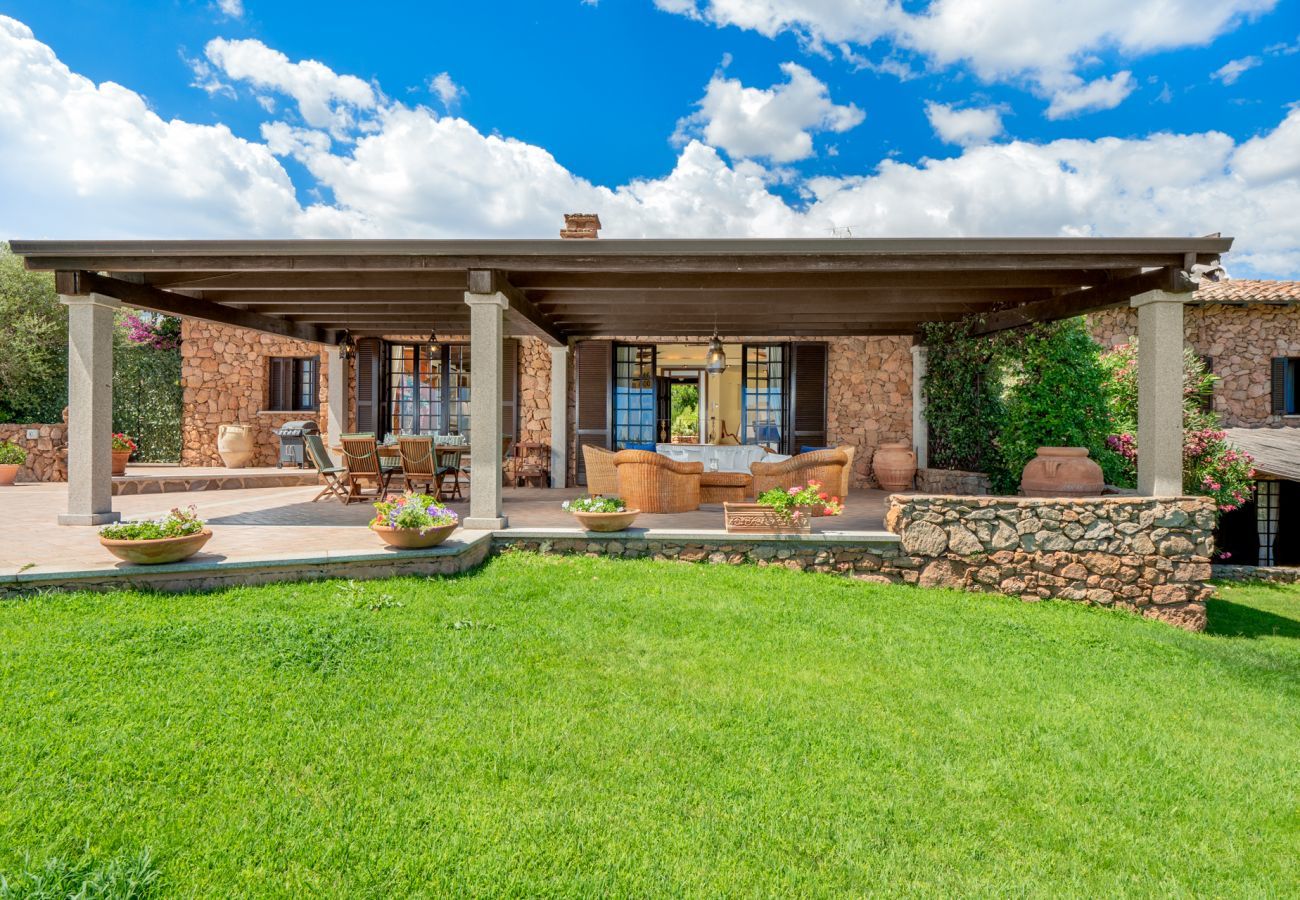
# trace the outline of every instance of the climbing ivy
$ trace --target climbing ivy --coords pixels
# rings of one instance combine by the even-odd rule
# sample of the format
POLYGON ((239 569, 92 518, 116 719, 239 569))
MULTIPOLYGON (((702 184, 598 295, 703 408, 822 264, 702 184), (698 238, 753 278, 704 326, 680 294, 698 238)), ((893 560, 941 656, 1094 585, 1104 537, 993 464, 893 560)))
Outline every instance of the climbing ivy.
POLYGON ((923 385, 929 431, 929 465, 935 468, 964 470, 991 473, 1001 465, 996 437, 1003 415, 996 342, 986 337, 974 337, 971 332, 976 320, 967 319, 959 322, 928 323, 922 327, 921 339, 928 348, 927 375, 923 385))

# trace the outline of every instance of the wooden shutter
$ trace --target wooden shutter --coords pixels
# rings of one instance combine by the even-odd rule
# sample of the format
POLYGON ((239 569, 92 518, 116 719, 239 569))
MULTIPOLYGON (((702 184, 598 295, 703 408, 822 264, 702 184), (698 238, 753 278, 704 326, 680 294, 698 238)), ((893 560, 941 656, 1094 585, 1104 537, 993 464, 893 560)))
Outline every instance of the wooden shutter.
POLYGON ((612 341, 584 341, 577 343, 575 351, 576 417, 577 438, 575 450, 576 478, 579 485, 586 485, 585 465, 581 450, 582 446, 596 446, 609 449, 611 445, 610 428, 611 423, 612 341))
POLYGON ((519 393, 519 340, 506 337, 503 341, 502 358, 502 435, 510 437, 512 442, 518 439, 519 411, 518 397, 519 393))
POLYGON ((798 453, 803 446, 821 447, 827 445, 827 345, 822 342, 796 342, 791 345, 791 420, 789 453, 798 453))
POLYGON ((379 339, 367 338, 357 341, 355 357, 356 365, 356 428, 358 432, 378 434, 381 381, 380 372, 381 358, 383 354, 383 343, 379 339))
POLYGON ((1285 356, 1271 359, 1271 412, 1275 415, 1286 415, 1286 380, 1288 373, 1288 360, 1285 356))
POLYGON ((292 404, 293 392, 293 359, 276 357, 268 360, 268 376, 267 409, 275 411, 289 410, 293 408, 292 404))

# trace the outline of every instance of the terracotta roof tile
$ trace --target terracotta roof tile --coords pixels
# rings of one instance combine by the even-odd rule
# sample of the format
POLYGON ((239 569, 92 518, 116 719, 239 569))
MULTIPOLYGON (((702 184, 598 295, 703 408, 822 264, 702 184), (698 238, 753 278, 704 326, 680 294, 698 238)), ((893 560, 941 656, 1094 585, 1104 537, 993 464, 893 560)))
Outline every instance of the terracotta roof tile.
POLYGON ((1213 283, 1203 283, 1196 293, 1196 301, 1200 303, 1229 303, 1300 304, 1300 281, 1283 281, 1229 279, 1213 283))

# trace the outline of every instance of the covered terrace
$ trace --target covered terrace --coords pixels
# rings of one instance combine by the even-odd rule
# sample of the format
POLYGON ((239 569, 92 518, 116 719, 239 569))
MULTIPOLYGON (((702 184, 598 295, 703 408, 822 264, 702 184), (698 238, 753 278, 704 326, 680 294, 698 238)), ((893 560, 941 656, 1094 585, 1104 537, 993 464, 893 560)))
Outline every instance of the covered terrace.
MULTIPOLYGON (((568 459, 579 446, 568 397, 572 347, 594 338, 733 339, 778 335, 792 339, 915 334, 922 323, 978 316, 985 333, 1069 317, 1124 304, 1138 308, 1141 349, 1139 493, 1167 497, 1181 492, 1181 372, 1184 304, 1195 295, 1194 267, 1215 265, 1231 238, 1119 238, 732 240, 12 241, 30 269, 52 271, 69 313, 69 484, 62 524, 92 525, 115 520, 109 468, 113 314, 122 305, 324 344, 329 369, 326 431, 334 439, 349 428, 348 353, 358 339, 438 331, 468 335, 476 379, 470 403, 472 471, 465 527, 494 532, 509 527, 500 475, 502 406, 499 400, 504 340, 520 336, 539 338, 551 347, 551 435, 552 486, 570 489, 568 459)), ((913 406, 912 442, 923 460, 927 443, 923 407, 913 406)), ((924 373, 924 348, 916 347, 914 377, 918 388, 924 373)))

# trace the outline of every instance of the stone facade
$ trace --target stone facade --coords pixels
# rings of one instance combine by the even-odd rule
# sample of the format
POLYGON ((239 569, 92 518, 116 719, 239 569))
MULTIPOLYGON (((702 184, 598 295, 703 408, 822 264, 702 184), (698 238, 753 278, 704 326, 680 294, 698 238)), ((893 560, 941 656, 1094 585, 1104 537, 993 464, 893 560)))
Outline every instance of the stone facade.
POLYGON ((20 469, 17 478, 19 482, 67 482, 67 430, 65 409, 65 422, 57 424, 38 423, 34 424, 0 423, 0 441, 11 442, 27 451, 27 461, 20 469), (38 436, 34 440, 27 437, 28 430, 35 430, 38 436))
MULTIPOLYGON (((1273 357, 1286 356, 1300 357, 1300 305, 1265 305, 1231 306, 1219 304, 1189 305, 1184 309, 1186 342, 1200 355, 1212 357, 1212 372, 1221 379, 1214 387, 1214 405, 1224 427, 1278 426, 1297 423, 1297 419, 1272 415, 1270 402, 1271 381, 1270 362, 1273 357)), ((1117 308, 1089 317, 1092 334, 1103 346, 1112 347, 1130 342, 1137 334, 1137 311, 1127 308, 1117 308)))
POLYGON ((951 470, 924 468, 918 470, 916 480, 916 489, 922 493, 976 496, 988 495, 992 493, 991 479, 983 473, 959 470, 951 470))
POLYGON ((519 439, 523 441, 538 442, 551 445, 551 402, 550 397, 551 359, 549 345, 537 338, 524 337, 519 339, 519 439))
POLYGON ((208 322, 184 320, 182 324, 182 465, 195 466, 222 465, 217 448, 218 426, 228 423, 256 426, 254 466, 275 466, 279 443, 272 430, 291 420, 312 419, 325 430, 328 374, 323 348, 319 345, 208 322), (273 357, 311 357, 319 358, 320 383, 318 389, 319 409, 315 411, 267 411, 269 360, 273 357))
POLYGON ((911 338, 906 336, 836 338, 828 341, 827 414, 828 443, 833 446, 848 445, 856 448, 851 485, 855 487, 875 487, 870 465, 875 452, 883 441, 912 441, 912 369, 911 338))
POLYGON ((1076 499, 982 498, 929 495, 894 496, 886 520, 886 528, 900 535, 904 554, 922 560, 918 584, 1000 592, 1030 600, 1056 598, 1128 610, 1196 631, 1205 628, 1205 604, 1212 591, 1208 584, 1215 512, 1207 498, 1159 498, 1113 497, 1076 499))

